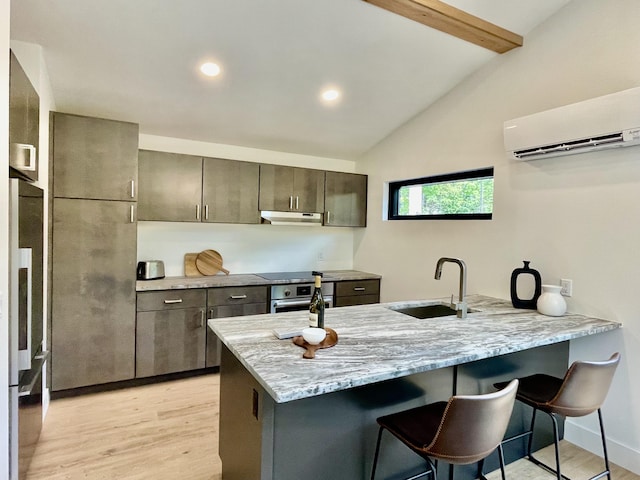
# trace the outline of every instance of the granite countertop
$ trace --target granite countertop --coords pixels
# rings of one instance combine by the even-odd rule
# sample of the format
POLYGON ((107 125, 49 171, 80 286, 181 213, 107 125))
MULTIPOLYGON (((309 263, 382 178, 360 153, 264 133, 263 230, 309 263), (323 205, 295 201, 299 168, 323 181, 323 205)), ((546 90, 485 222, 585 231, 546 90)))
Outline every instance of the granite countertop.
POLYGON ((278 340, 273 333, 274 328, 298 330, 307 325, 307 312, 303 311, 208 320, 208 325, 273 398, 277 403, 282 403, 473 361, 613 330, 621 327, 620 323, 569 313, 561 317, 548 317, 531 310, 514 309, 509 301, 478 295, 471 295, 467 297, 469 308, 479 310, 462 319, 452 316, 428 319, 417 319, 386 308, 390 306, 401 307, 440 303, 449 299, 442 299, 367 305, 326 309, 325 326, 333 328, 339 335, 338 344, 330 348, 317 350, 315 359, 302 359, 303 349, 293 344, 291 339, 278 340))
MULTIPOLYGON (((258 274, 233 274, 229 275, 219 274, 214 276, 192 277, 166 277, 162 279, 154 280, 138 280, 136 283, 136 292, 181 289, 231 287, 261 285, 269 285, 299 283, 298 281, 284 280, 268 280, 259 276, 258 274)), ((330 270, 323 271, 328 281, 342 281, 376 279, 381 279, 380 275, 354 270, 330 270)))

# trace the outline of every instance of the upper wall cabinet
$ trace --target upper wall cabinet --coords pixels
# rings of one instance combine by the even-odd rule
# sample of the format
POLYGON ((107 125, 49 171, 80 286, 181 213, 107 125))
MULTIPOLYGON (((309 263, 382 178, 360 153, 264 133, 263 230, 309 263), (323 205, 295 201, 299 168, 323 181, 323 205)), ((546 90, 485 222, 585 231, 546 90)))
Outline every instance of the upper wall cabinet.
POLYGON ((202 169, 202 157, 196 156, 153 151, 139 150, 139 187, 138 220, 173 221, 185 221, 189 222, 200 221, 201 215, 202 169))
POLYGON ((242 223, 246 224, 259 223, 260 219, 258 207, 259 175, 259 164, 255 163, 211 158, 203 158, 203 165, 203 222, 232 223, 242 223))
POLYGON ((38 159, 39 129, 39 96, 12 51, 10 57, 9 137, 10 147, 9 165, 33 181, 38 180, 38 159))
POLYGON ((138 124, 53 112, 52 118, 53 145, 55 158, 53 174, 55 178, 54 197, 135 201, 137 193, 138 159, 138 124))
POLYGON ((329 226, 366 227, 367 176, 354 174, 222 159, 155 151, 139 150, 139 163, 138 221, 157 221, 260 224, 260 211, 288 211, 306 213, 325 212, 324 224, 329 226))
POLYGON ((258 199, 259 177, 259 165, 254 163, 152 151, 140 150, 139 155, 139 169, 140 181, 138 215, 138 220, 224 223, 259 223, 258 199))
POLYGON ((366 227, 367 185, 367 176, 365 175, 335 172, 326 172, 325 193, 325 209, 324 224, 330 226, 339 226, 362 227, 366 227))
POLYGON ((310 213, 324 211, 324 171, 311 169, 263 164, 260 168, 260 186, 259 209, 269 211, 296 211, 310 213))

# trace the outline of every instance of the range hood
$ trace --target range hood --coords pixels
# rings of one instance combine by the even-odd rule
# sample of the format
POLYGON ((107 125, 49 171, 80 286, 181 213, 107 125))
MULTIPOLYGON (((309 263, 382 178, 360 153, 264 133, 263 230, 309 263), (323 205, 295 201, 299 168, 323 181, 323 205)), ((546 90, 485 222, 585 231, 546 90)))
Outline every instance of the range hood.
POLYGON ((261 211, 261 223, 265 224, 280 225, 312 226, 322 226, 322 214, 320 213, 283 212, 277 211, 261 211))

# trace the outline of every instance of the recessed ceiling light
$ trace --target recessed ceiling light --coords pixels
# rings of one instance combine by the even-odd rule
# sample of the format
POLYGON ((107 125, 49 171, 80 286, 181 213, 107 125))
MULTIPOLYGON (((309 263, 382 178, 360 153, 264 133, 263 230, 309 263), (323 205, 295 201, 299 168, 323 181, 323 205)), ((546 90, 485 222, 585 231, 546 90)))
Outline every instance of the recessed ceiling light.
POLYGON ((333 102, 337 100, 340 96, 340 92, 336 89, 331 88, 331 89, 324 90, 321 95, 321 97, 324 101, 329 102, 333 102))
POLYGON ((205 75, 213 77, 218 75, 219 74, 221 70, 219 66, 215 63, 209 62, 204 62, 200 67, 201 72, 205 75))

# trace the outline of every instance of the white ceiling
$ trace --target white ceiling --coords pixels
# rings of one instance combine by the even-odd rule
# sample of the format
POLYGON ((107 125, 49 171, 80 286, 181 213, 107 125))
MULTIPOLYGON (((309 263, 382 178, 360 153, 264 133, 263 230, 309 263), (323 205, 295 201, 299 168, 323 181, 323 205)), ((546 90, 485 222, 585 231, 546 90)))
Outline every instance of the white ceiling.
MULTIPOLYGON (((142 133, 344 159, 356 159, 497 54, 391 13, 360 0, 15 0, 11 1, 11 38, 42 45, 58 111, 138 122, 142 133), (339 103, 328 108, 318 100, 321 88, 335 84, 344 93, 339 103), (198 73, 199 63, 209 58, 222 65, 222 75, 211 80, 198 73)), ((524 36, 531 30, 570 0, 448 0, 450 4, 524 36)))

